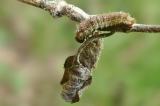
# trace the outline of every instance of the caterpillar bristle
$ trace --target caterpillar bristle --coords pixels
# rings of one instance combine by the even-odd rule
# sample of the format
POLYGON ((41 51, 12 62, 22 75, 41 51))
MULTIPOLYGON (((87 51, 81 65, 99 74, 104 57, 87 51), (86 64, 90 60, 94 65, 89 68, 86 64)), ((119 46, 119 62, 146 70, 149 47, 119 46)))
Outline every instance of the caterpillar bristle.
POLYGON ((97 30, 109 31, 107 30, 116 31, 121 31, 125 32, 129 30, 135 22, 135 19, 131 17, 128 13, 122 12, 112 12, 112 13, 97 15, 90 18, 81 22, 78 27, 76 33, 76 37, 74 38, 78 41, 76 42, 83 43, 90 35, 90 37, 92 36, 94 31, 97 30))

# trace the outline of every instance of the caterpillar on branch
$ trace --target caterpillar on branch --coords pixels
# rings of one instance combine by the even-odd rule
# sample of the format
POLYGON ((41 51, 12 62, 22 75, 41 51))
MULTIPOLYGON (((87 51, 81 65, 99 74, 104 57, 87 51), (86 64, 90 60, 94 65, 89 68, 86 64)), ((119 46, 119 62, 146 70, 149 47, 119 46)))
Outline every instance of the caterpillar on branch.
POLYGON ((95 34, 92 34, 96 31, 113 31, 113 32, 117 31, 121 32, 125 32, 129 31, 132 26, 135 22, 135 19, 131 17, 128 13, 122 12, 111 12, 113 13, 109 13, 100 15, 93 16, 90 18, 81 22, 77 28, 76 35, 75 39, 80 43, 82 43, 87 39, 90 37, 91 37, 95 34))

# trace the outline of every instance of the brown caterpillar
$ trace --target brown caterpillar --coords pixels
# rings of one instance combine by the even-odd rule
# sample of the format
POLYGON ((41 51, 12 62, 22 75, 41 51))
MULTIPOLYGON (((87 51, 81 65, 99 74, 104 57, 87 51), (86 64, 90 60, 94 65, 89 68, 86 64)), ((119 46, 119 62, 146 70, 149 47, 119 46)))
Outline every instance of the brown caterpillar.
POLYGON ((112 32, 117 31, 124 32, 129 31, 129 30, 135 22, 135 19, 131 17, 128 13, 122 12, 113 12, 111 13, 105 14, 94 16, 86 20, 82 21, 78 27, 76 32, 76 36, 75 38, 78 42, 82 43, 83 42, 87 39, 92 36, 95 31, 114 31, 112 32))
POLYGON ((61 79, 61 84, 63 87, 61 94, 64 99, 68 102, 74 103, 79 101, 80 97, 82 93, 82 90, 87 86, 91 84, 92 78, 90 70, 82 65, 80 65, 74 62, 75 58, 75 56, 69 56, 66 60, 64 66, 65 70, 62 80, 61 79))
POLYGON ((62 90, 61 94, 64 100, 68 102, 74 103, 79 101, 81 94, 82 96, 82 91, 88 86, 91 84, 92 80, 92 70, 97 62, 100 54, 101 53, 101 49, 102 43, 101 39, 97 39, 90 42, 90 41, 86 44, 88 45, 83 46, 83 44, 81 45, 76 54, 77 55, 69 56, 66 60, 64 66, 65 69, 63 77, 61 81, 62 89, 62 90))

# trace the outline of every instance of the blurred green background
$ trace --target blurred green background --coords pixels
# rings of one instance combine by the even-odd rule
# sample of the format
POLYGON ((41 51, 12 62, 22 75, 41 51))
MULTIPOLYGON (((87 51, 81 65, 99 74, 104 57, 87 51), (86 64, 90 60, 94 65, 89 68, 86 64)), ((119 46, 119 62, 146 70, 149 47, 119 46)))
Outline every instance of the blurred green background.
MULTIPOLYGON (((54 19, 46 12, 40 9, 24 4, 18 2, 14 0, 1 0, 0 3, 0 106, 72 106, 70 105, 77 106, 160 106, 160 34, 134 33, 122 34, 124 33, 118 33, 104 40, 104 48, 100 59, 98 65, 93 74, 93 82, 84 93, 79 103, 73 104, 67 103, 61 98, 60 93, 62 88, 59 83, 63 74, 63 64, 66 57, 75 53, 77 49, 80 45, 74 40, 76 25, 77 23, 71 21, 65 17, 58 19, 54 19)), ((156 24, 160 24, 160 0, 69 0, 67 1, 80 7, 90 14, 98 14, 116 11, 124 11, 129 13, 137 19, 137 23, 156 24)))

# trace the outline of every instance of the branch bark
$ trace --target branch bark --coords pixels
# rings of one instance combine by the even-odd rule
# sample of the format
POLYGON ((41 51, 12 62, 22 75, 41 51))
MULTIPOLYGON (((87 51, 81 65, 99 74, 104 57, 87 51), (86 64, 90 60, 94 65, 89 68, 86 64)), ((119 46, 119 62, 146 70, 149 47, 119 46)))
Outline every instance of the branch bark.
POLYGON ((159 33, 160 31, 160 25, 153 25, 139 24, 133 24, 131 29, 130 32, 144 32, 155 33, 159 33))
POLYGON ((69 4, 66 2, 62 0, 55 0, 51 1, 47 0, 17 0, 26 4, 27 4, 43 9, 47 11, 54 17, 59 17, 66 16, 72 20, 78 22, 80 22, 84 20, 89 18, 91 16, 89 15, 81 9, 71 4, 69 4))

